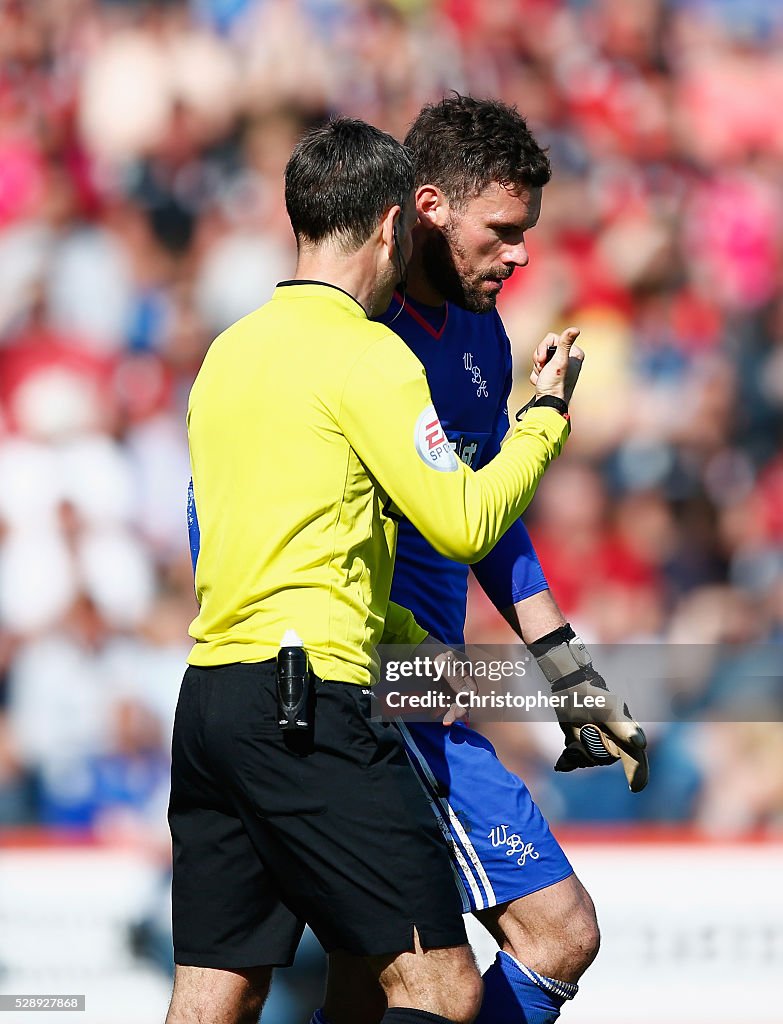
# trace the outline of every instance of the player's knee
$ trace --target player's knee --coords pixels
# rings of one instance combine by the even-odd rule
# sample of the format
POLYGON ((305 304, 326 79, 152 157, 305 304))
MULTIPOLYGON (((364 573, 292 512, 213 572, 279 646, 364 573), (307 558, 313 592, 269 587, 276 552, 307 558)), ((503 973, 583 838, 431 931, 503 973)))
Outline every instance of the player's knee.
POLYGON ((510 904, 508 915, 503 923, 504 947, 520 962, 528 964, 533 963, 540 972, 563 981, 576 982, 596 958, 600 944, 600 933, 592 900, 581 884, 577 883, 568 900, 558 902, 545 913, 537 916, 535 927, 531 928, 530 911, 523 900, 510 904))
POLYGON ((592 901, 588 897, 571 914, 557 922, 557 926, 552 928, 547 936, 547 942, 553 967, 553 976, 572 982, 577 981, 593 962, 598 954, 600 943, 600 933, 592 901))
POLYGON ((573 971, 581 975, 590 966, 597 956, 600 946, 600 932, 593 903, 589 895, 585 892, 585 899, 581 900, 577 911, 564 923, 563 934, 573 971))

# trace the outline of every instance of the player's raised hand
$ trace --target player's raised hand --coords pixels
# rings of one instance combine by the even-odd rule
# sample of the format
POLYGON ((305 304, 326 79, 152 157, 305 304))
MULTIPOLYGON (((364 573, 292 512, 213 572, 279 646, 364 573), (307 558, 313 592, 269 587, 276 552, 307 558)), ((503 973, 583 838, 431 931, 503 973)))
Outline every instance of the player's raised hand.
POLYGON ((537 347, 533 356, 533 369, 529 379, 536 389, 536 397, 551 395, 569 402, 579 376, 584 358, 584 351, 574 343, 580 332, 578 328, 569 327, 559 335, 551 331, 537 347))

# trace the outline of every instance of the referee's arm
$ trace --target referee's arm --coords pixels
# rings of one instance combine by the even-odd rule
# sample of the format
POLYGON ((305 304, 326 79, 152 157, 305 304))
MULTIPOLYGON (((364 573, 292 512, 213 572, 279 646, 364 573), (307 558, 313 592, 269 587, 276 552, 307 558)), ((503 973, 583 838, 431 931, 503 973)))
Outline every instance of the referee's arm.
POLYGON ((437 433, 427 428, 432 418, 425 415, 432 402, 423 366, 398 337, 387 330, 360 355, 346 381, 338 414, 341 428, 352 447, 400 511, 440 553, 459 562, 475 562, 484 556, 527 507, 549 462, 559 454, 570 430, 566 419, 551 408, 531 409, 515 429, 491 464, 474 473, 449 450, 433 457, 437 433))
POLYGON ((428 636, 428 632, 417 624, 411 611, 389 600, 384 623, 384 629, 380 644, 407 644, 418 645, 428 636))

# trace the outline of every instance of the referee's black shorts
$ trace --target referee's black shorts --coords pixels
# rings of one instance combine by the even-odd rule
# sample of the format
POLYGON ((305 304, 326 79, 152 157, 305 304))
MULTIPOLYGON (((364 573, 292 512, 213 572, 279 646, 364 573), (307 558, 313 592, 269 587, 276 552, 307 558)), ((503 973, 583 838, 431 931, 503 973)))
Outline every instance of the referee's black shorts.
POLYGON ((460 903, 445 843, 407 758, 395 726, 370 720, 370 691, 357 685, 317 681, 313 732, 291 742, 277 726, 274 662, 186 669, 174 723, 169 819, 173 841, 173 923, 176 964, 230 969, 291 963, 306 921, 326 950, 341 949, 358 955, 384 955, 412 949, 414 926, 425 949, 466 943, 460 903))

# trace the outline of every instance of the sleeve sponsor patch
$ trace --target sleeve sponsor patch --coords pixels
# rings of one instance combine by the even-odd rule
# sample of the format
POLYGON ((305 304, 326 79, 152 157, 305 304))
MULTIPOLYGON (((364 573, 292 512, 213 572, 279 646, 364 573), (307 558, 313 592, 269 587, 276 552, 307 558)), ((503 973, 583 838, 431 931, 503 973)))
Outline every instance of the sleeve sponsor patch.
POLYGON ((453 472, 457 470, 458 460, 446 436, 434 407, 430 405, 419 415, 415 429, 415 445, 417 453, 424 463, 434 469, 441 472, 453 472))

